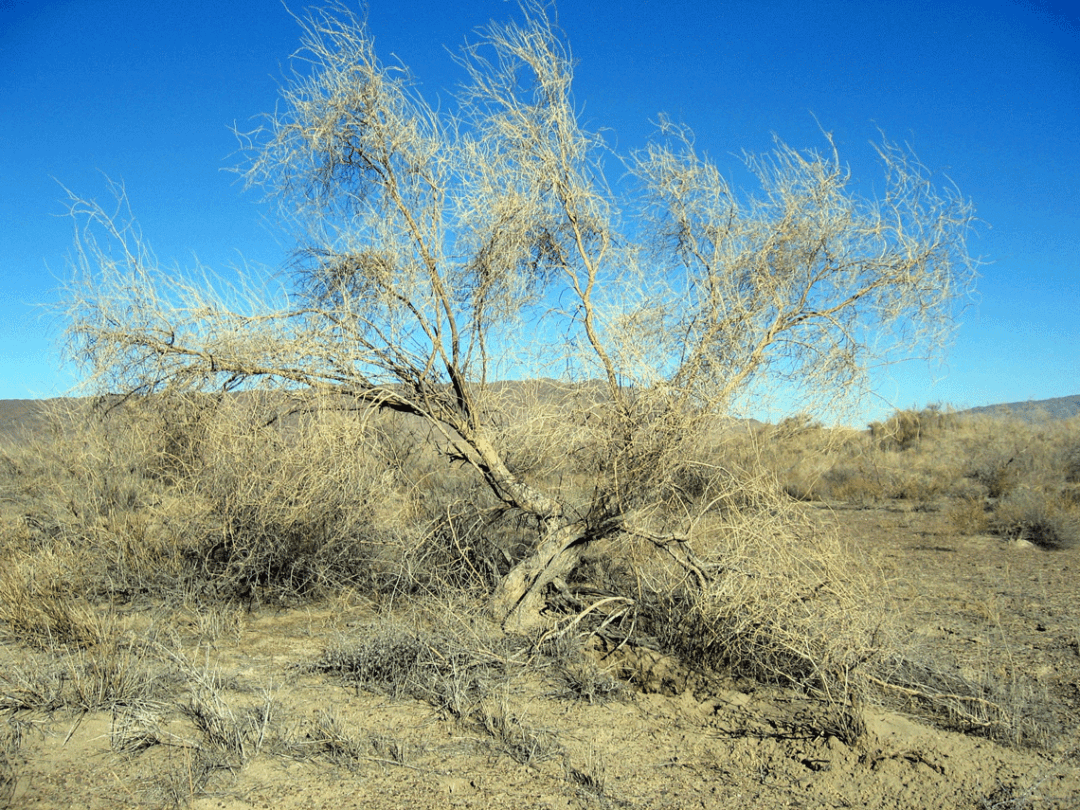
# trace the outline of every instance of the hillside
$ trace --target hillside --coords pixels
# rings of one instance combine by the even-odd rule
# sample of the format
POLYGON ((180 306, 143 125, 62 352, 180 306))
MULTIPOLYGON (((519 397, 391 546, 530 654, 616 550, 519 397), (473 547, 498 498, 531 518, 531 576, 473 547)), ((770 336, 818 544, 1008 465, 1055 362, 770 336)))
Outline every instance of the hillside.
POLYGON ((988 405, 969 409, 959 412, 967 414, 982 414, 994 416, 1012 416, 1028 420, 1032 420, 1048 418, 1053 419, 1066 419, 1080 414, 1080 394, 1075 395, 1041 400, 988 405))

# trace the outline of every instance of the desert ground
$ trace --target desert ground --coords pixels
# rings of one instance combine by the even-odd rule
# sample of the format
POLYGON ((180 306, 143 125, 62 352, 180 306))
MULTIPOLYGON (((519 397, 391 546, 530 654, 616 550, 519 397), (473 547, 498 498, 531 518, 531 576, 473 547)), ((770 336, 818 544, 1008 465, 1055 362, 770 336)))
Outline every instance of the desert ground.
MULTIPOLYGON (((5 800, 10 807, 367 808, 434 807, 1063 808, 1080 806, 1080 603, 1080 551, 1060 514, 1053 543, 1033 530, 1012 535, 982 494, 973 519, 969 489, 928 484, 926 462, 941 446, 873 458, 917 475, 921 487, 853 483, 855 475, 807 478, 806 460, 822 458, 801 430, 800 452, 786 456, 787 487, 821 532, 835 532, 852 558, 871 571, 884 631, 903 655, 881 662, 843 712, 819 692, 711 667, 633 636, 620 646, 585 622, 561 621, 527 635, 506 634, 484 613, 482 594, 467 590, 420 594, 342 586, 301 600, 250 592, 247 599, 220 599, 190 586, 182 595, 114 589, 111 596, 67 589, 49 579, 68 564, 31 519, 25 467, 7 473, 4 533, 3 643, 0 647, 0 706, 5 800), (806 492, 818 480, 830 481, 831 491, 806 492)), ((854 457, 840 455, 830 469, 839 470, 854 457)), ((9 466, 22 458, 8 447, 9 466)))

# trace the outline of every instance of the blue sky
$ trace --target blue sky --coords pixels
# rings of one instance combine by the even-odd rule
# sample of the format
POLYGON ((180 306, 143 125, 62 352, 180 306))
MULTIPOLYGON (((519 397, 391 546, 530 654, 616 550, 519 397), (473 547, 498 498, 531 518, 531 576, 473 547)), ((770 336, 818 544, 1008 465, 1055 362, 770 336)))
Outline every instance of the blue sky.
MULTIPOLYGON (((737 153, 768 150, 774 133, 795 147, 822 147, 821 128, 830 131, 857 176, 875 180, 870 143, 879 133, 910 144, 928 168, 946 173, 974 203, 981 222, 970 241, 971 252, 984 260, 978 289, 943 367, 912 362, 877 377, 867 419, 900 407, 940 402, 958 407, 1080 394, 1080 17, 1057 2, 796 2, 792 0, 562 0, 557 14, 577 60, 575 94, 588 126, 608 128, 621 151, 643 145, 659 112, 694 128, 699 146, 737 173, 737 153)), ((244 160, 230 128, 250 129, 277 103, 278 89, 299 40, 299 27, 279 0, 153 4, 130 0, 0 1, 0 399, 63 395, 75 381, 60 368, 56 344, 63 325, 47 307, 66 274, 73 230, 61 184, 83 196, 107 199, 106 177, 123 182, 145 235, 163 264, 228 269, 243 262, 280 269, 289 244, 270 224, 269 211, 226 170, 244 160)), ((504 0, 371 0, 368 21, 384 60, 397 56, 412 69, 424 93, 444 97, 461 77, 446 49, 457 47, 476 26, 512 15, 516 6, 504 0)))

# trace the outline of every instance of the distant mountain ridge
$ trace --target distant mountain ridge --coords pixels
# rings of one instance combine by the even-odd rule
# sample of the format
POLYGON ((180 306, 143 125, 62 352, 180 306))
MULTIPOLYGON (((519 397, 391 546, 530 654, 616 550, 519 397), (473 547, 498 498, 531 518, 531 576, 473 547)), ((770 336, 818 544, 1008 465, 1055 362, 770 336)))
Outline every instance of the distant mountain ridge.
MULTIPOLYGON (((1017 418, 1026 420, 1049 419, 1065 419, 1080 415, 1080 394, 1070 396, 1022 402, 994 404, 961 410, 953 413, 1017 418)), ((504 381, 492 383, 492 387, 505 403, 557 402, 576 395, 588 398, 589 388, 597 383, 566 384, 550 380, 541 379, 524 382, 504 381)), ((63 400, 17 400, 0 400, 0 436, 14 437, 30 435, 47 424, 47 415, 50 408, 63 400)), ((748 420, 752 424, 760 424, 755 420, 748 420)))
POLYGON ((994 416, 1009 416, 1029 420, 1045 418, 1056 419, 1065 419, 1080 415, 1080 394, 1069 396, 1040 400, 989 405, 972 408, 957 412, 964 414, 980 414, 994 416))

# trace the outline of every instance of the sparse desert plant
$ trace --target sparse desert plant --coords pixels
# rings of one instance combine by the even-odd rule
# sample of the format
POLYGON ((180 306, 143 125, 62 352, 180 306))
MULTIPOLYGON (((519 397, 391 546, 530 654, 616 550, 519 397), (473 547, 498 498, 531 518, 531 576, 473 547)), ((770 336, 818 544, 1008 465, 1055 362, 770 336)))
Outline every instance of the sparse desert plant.
POLYGON ((985 453, 974 459, 967 474, 969 478, 986 487, 987 497, 995 500, 1004 497, 1014 490, 1020 478, 1021 473, 1018 458, 1014 453, 1006 452, 996 448, 991 448, 985 453))
POLYGON ((990 529, 990 511, 984 497, 967 497, 956 499, 948 508, 948 518, 955 531, 965 535, 975 535, 989 533, 990 529))
POLYGON ((580 767, 573 766, 570 755, 564 753, 564 771, 567 779, 577 784, 585 791, 593 797, 604 797, 607 781, 607 767, 605 761, 598 753, 595 747, 589 746, 580 767))
POLYGON ((945 727, 1018 743, 1034 731, 1032 719, 1027 713, 1030 707, 1018 704, 1014 684, 1007 684, 1004 690, 1001 685, 975 681, 956 672, 911 656, 901 654, 875 660, 875 674, 868 677, 884 690, 886 702, 905 706, 906 710, 919 714, 945 727))
POLYGON ((990 528, 994 533, 1012 540, 1025 541, 1044 549, 1060 549, 1073 546, 1080 542, 1080 515, 1065 508, 1058 496, 1054 493, 1028 488, 1014 490, 995 505, 989 521, 990 528))
POLYGON ((494 701, 488 700, 475 711, 475 716, 479 724, 489 735, 497 750, 522 765, 533 766, 543 761, 555 758, 561 755, 562 751, 554 734, 548 730, 534 727, 524 718, 512 710, 508 699, 494 701))
POLYGON ((883 422, 873 422, 869 428, 872 439, 876 441, 882 449, 903 451, 915 447, 925 438, 939 431, 949 418, 941 411, 940 406, 931 405, 918 412, 913 409, 896 411, 893 415, 883 422))
POLYGON ((0 669, 0 711, 46 713, 65 708, 82 712, 112 709, 120 704, 131 707, 161 704, 164 689, 171 683, 167 669, 148 648, 121 635, 115 635, 87 649, 57 647, 49 651, 24 652, 19 659, 0 669))
POLYGON ((887 496, 888 477, 880 465, 863 456, 839 461, 825 471, 818 486, 824 497, 832 500, 866 505, 882 502, 887 496))
POLYGON ((602 704, 614 699, 618 699, 627 693, 627 684, 612 671, 612 667, 600 665, 590 657, 580 654, 572 659, 558 664, 555 673, 558 689, 555 694, 569 699, 582 700, 591 704, 602 704))
POLYGON ((182 712, 193 724, 200 735, 200 747, 216 752, 221 760, 223 769, 236 770, 259 753, 266 736, 266 732, 273 716, 273 695, 268 689, 264 693, 264 699, 258 704, 241 708, 234 707, 223 696, 220 690, 208 681, 203 681, 191 694, 188 701, 181 706, 182 712))
MULTIPOLYGON (((561 754, 553 734, 528 723, 520 707, 515 710, 508 693, 507 663, 516 655, 504 638, 485 638, 464 632, 462 624, 416 615, 412 628, 403 624, 401 616, 387 617, 372 625, 356 640, 347 640, 326 650, 313 665, 314 670, 338 674, 350 683, 368 691, 421 700, 459 722, 484 731, 497 751, 526 766, 561 754)), ((333 746, 338 739, 352 757, 361 759, 358 740, 330 729, 323 735, 333 746)), ((519 666, 525 658, 517 658, 519 666)))
POLYGON ((137 706, 160 701, 163 689, 167 683, 167 676, 157 657, 143 644, 116 636, 109 644, 100 644, 86 650, 78 650, 70 652, 65 678, 72 696, 70 700, 73 706, 83 711, 110 710, 118 705, 137 706))
POLYGON ((158 644, 154 648, 160 660, 168 664, 173 678, 171 699, 146 709, 137 705, 123 705, 113 714, 112 748, 127 756, 149 757, 152 777, 142 782, 139 792, 149 801, 183 807, 208 791, 215 780, 234 777, 242 768, 259 754, 268 741, 277 737, 274 728, 276 705, 275 692, 269 687, 259 690, 254 694, 228 694, 229 680, 205 658, 201 660, 197 652, 189 656, 178 646, 158 644), (170 716, 178 716, 184 723, 170 722, 170 716))
POLYGON ((298 741, 291 746, 296 756, 304 758, 314 756, 322 757, 335 764, 351 768, 370 758, 370 741, 359 734, 344 721, 339 714, 332 709, 319 710, 301 745, 298 741))
POLYGON ((505 638, 482 638, 464 630, 460 621, 446 615, 430 617, 422 612, 409 621, 400 616, 386 615, 356 637, 343 638, 339 644, 328 648, 312 666, 314 670, 336 674, 364 690, 424 701, 458 719, 469 718, 476 712, 490 684, 502 678, 511 654, 505 638))

